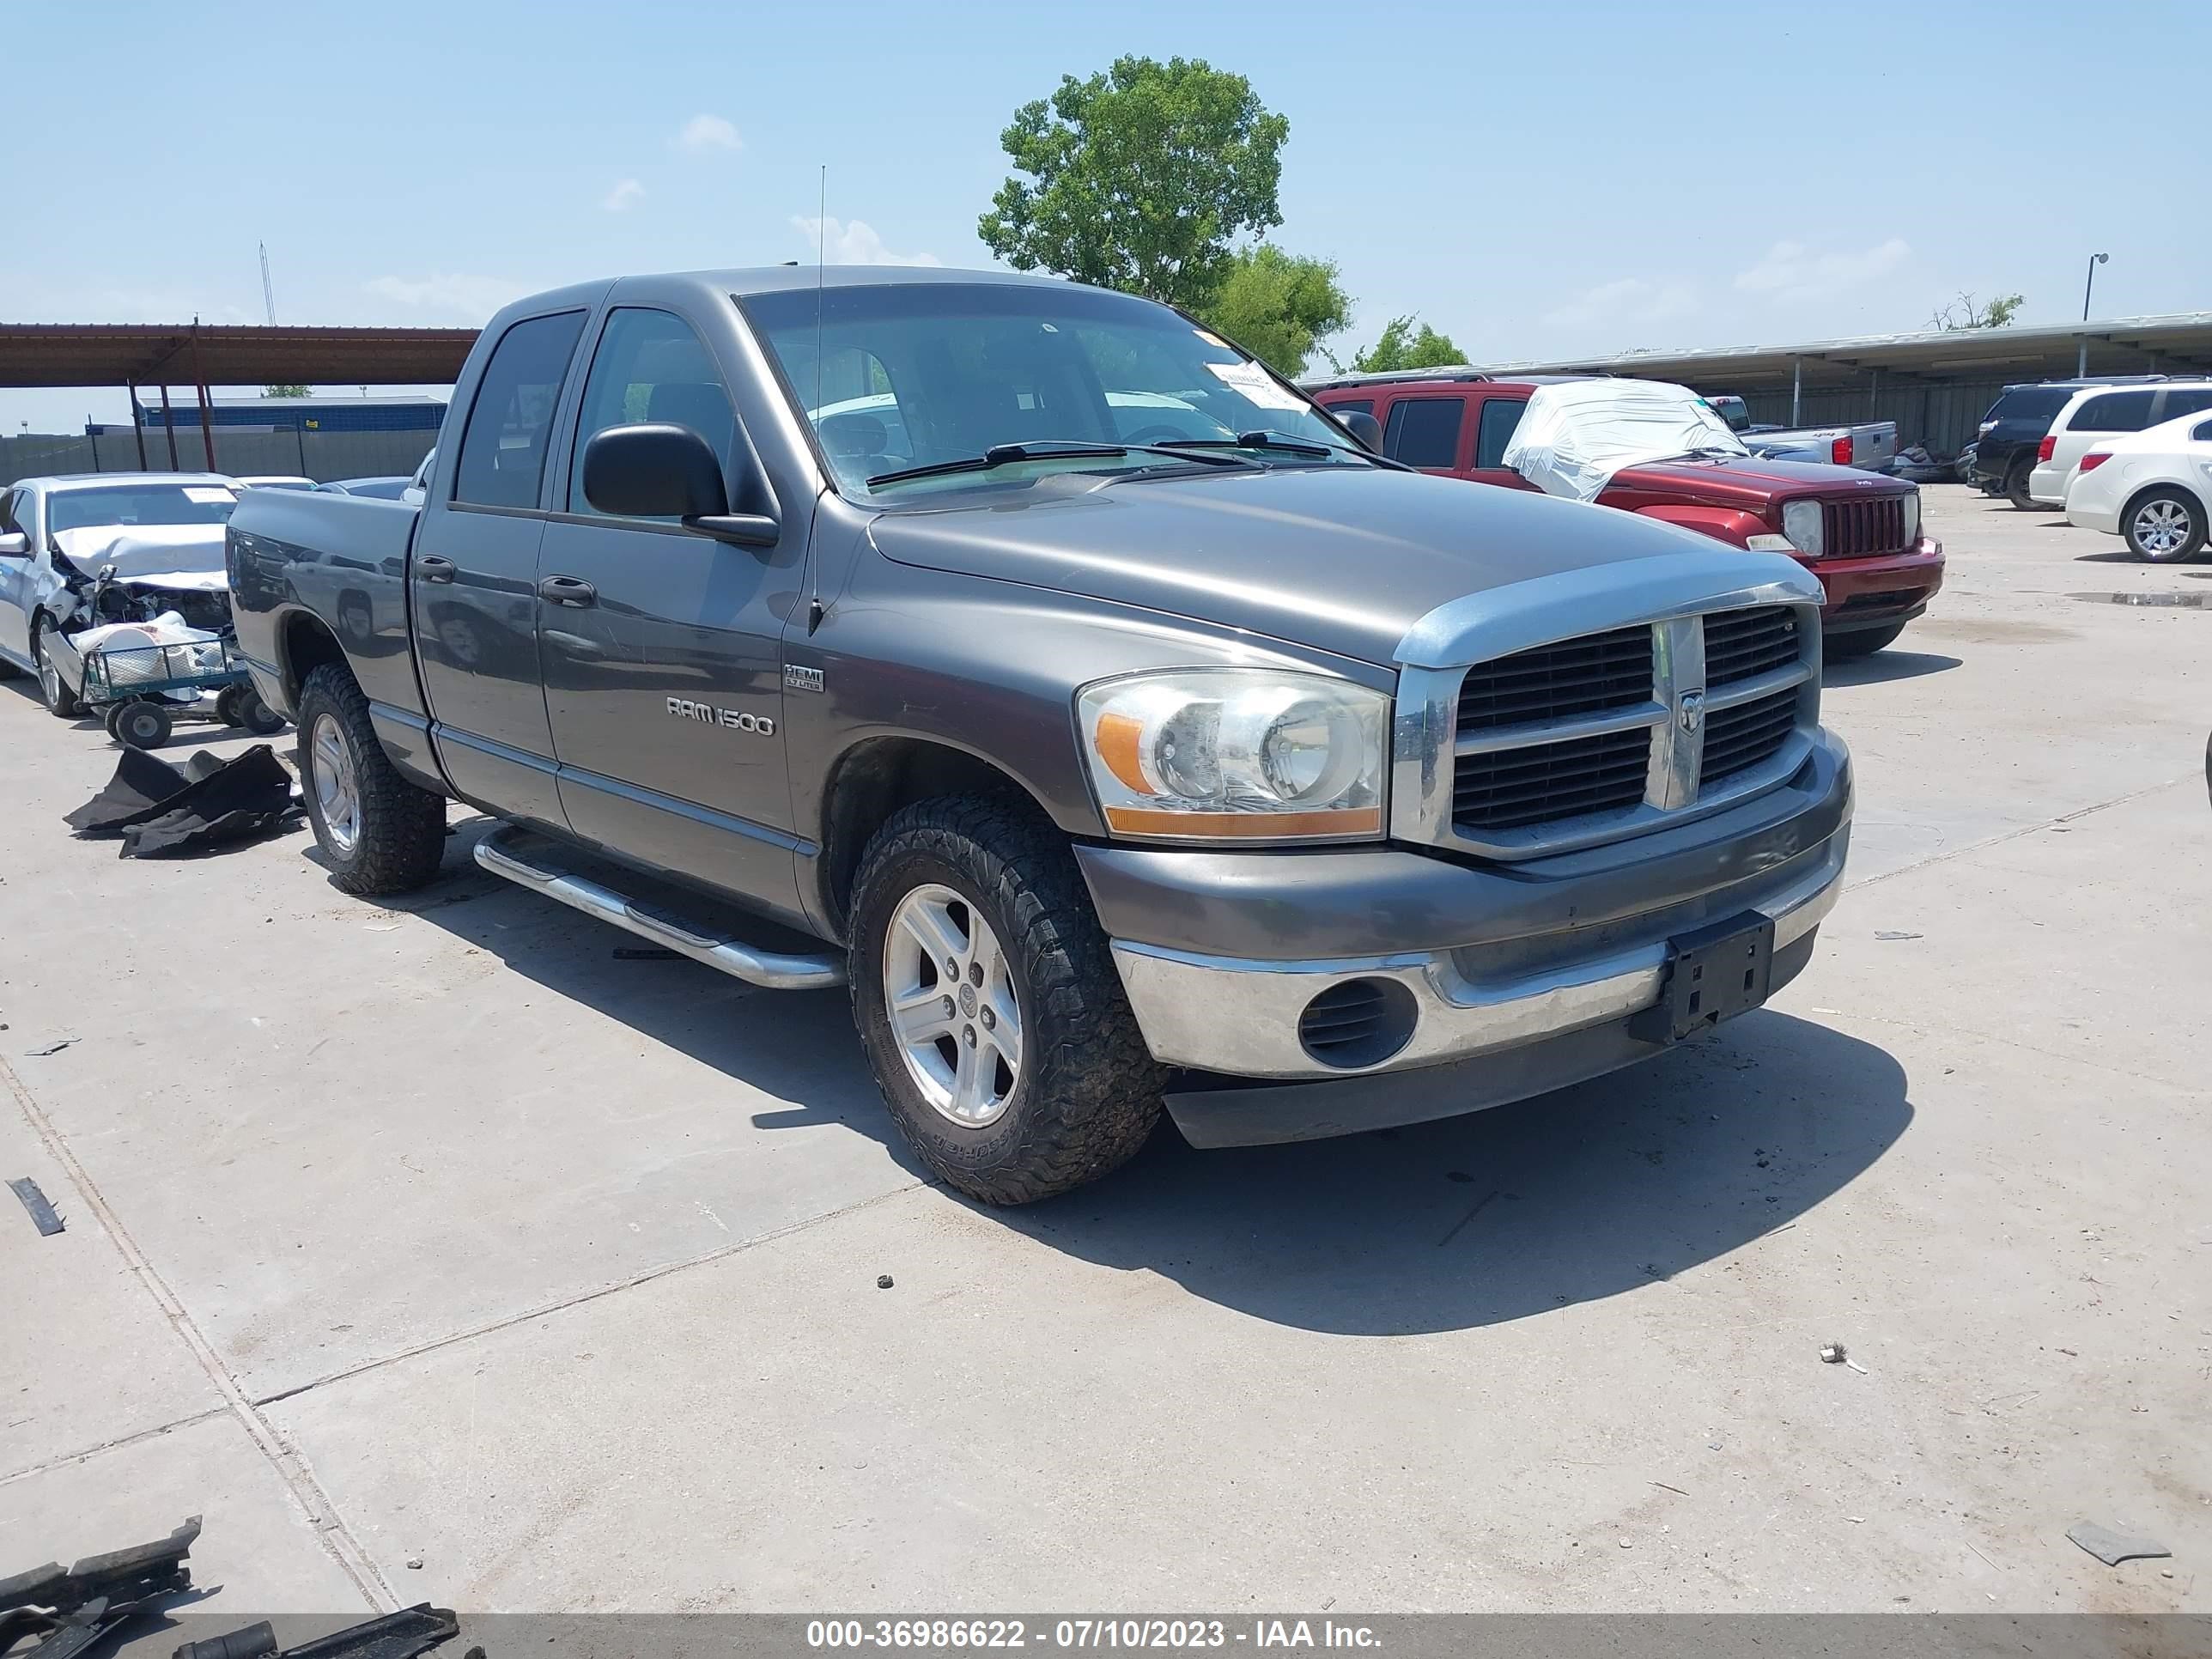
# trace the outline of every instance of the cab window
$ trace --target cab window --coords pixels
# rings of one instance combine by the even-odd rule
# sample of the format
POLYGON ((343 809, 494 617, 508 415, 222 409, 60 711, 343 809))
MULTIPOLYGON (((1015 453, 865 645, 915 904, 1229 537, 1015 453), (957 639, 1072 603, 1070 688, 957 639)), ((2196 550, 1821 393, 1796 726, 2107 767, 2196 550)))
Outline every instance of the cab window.
POLYGON ((568 511, 579 514, 597 513, 583 495, 582 477, 585 450, 591 438, 611 427, 646 422, 687 427, 703 439, 722 463, 726 478, 737 427, 731 399, 707 347, 690 325, 670 312, 628 307, 610 313, 586 381, 568 492, 568 511))
POLYGON ((1493 398, 1484 402, 1479 421, 1474 466, 1482 469, 1499 469, 1504 466, 1504 454, 1526 410, 1526 400, 1493 398))
POLYGON ((460 503, 532 509, 538 506, 549 435, 567 368, 582 330, 584 313, 570 312, 516 322, 501 338, 486 368, 462 437, 454 499, 460 503))
POLYGON ((1455 465, 1465 404, 1461 398, 1400 398, 1392 404, 1384 434, 1384 454, 1416 468, 1449 469, 1455 465))

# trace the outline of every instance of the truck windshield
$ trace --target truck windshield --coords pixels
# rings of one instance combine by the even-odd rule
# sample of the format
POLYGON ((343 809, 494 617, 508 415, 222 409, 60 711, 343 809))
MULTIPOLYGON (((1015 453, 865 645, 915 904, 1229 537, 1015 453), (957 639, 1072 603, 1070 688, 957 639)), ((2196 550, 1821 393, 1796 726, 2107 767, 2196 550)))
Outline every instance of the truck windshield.
POLYGON ((48 529, 54 533, 88 527, 113 526, 193 526, 226 523, 237 503, 236 492, 223 485, 164 483, 105 486, 58 491, 48 498, 48 529))
POLYGON ((1340 427, 1242 352, 1164 306, 1076 284, 919 283, 797 289, 744 298, 741 305, 772 352, 846 493, 869 499, 918 489, 966 488, 1008 475, 968 470, 931 477, 884 478, 1012 447, 1086 446, 1092 453, 1032 456, 1011 476, 1025 479, 1048 470, 1126 471, 1178 464, 1155 452, 1098 453, 1113 446, 1201 444, 1210 453, 1244 447, 1267 465, 1365 465, 1340 427))

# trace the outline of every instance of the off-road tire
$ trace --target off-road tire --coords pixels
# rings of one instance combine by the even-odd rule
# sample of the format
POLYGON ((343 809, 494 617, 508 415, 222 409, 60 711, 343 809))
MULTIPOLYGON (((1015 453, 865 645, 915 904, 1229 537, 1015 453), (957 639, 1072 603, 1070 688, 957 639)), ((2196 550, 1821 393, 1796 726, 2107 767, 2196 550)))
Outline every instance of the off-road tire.
POLYGON ((1876 653, 1896 641, 1906 624, 1901 622, 1887 626, 1823 635, 1823 659, 1829 662, 1842 662, 1857 659, 1876 653))
POLYGON ((2039 511, 2039 505, 2029 494, 2030 481, 2035 463, 2031 459, 2024 458, 2014 463, 2006 476, 2003 489, 2008 500, 2014 508, 2022 511, 2039 511))
MULTIPOLYGON (((56 671, 54 695, 49 696, 42 668, 39 672, 40 700, 50 714, 58 719, 72 721, 82 716, 83 709, 77 697, 70 692, 56 671)), ((32 636, 32 654, 34 668, 44 662, 46 635, 53 630, 43 617, 33 620, 32 636)))
POLYGON ((849 909, 848 978, 855 1020, 868 1061, 895 1121, 927 1167, 956 1188, 987 1203, 1018 1205, 1052 1197, 1111 1172, 1141 1148, 1161 1112, 1164 1073, 1147 1051, 1066 841, 1050 825, 1012 802, 963 796, 917 802, 892 816, 864 850, 849 909), (1022 1073, 1004 1115, 981 1129, 957 1124, 933 1107, 916 1087, 890 1026, 884 994, 884 936, 901 899, 915 887, 933 884, 951 889, 979 910, 1001 943, 1012 973, 1024 1027, 1022 1073))
POLYGON ((411 783, 395 769, 374 731, 367 698, 345 667, 325 664, 309 674, 299 698, 297 761, 307 814, 334 884, 346 892, 366 896, 393 895, 417 890, 437 875, 445 845, 445 798, 411 783), (343 852, 333 845, 319 807, 310 738, 321 715, 331 714, 351 760, 361 805, 361 830, 353 848, 343 852))

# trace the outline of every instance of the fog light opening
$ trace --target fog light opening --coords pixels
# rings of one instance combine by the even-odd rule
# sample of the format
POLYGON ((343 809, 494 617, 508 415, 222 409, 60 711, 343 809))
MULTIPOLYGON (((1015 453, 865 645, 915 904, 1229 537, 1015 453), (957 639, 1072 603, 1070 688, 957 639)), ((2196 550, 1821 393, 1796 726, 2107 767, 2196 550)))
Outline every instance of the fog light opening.
POLYGON ((1417 1000, 1405 985, 1395 980, 1371 977, 1340 981, 1317 994, 1302 1012, 1297 1030, 1304 1049, 1313 1060, 1335 1069, 1355 1070, 1379 1064, 1397 1054, 1409 1042, 1418 1020, 1417 1000))

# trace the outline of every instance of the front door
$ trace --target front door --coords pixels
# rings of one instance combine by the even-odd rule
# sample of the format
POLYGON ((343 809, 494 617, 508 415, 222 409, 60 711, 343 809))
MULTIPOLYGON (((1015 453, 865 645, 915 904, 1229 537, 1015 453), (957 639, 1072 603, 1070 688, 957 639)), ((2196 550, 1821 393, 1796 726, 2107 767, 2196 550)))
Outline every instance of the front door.
POLYGON ((473 803, 505 816, 557 826, 562 822, 536 638, 538 567, 545 523, 541 504, 547 453, 562 386, 586 320, 580 310, 516 321, 501 336, 477 386, 453 470, 437 466, 421 515, 410 563, 410 600, 423 684, 441 763, 459 793, 473 803))
POLYGON ((672 311, 628 306, 608 312, 586 380, 563 495, 546 530, 539 562, 538 641, 562 803, 572 833, 678 875, 739 894, 769 909, 799 916, 792 810, 782 735, 781 617, 796 598, 803 526, 793 526, 783 547, 760 549, 722 544, 665 520, 615 518, 595 510, 582 493, 583 456, 591 436, 611 426, 645 422, 681 424, 700 434, 724 460, 726 479, 741 438, 725 376, 697 331, 672 311))
POLYGON ((27 488, 0 491, 0 651, 21 665, 28 664, 28 619, 32 601, 33 576, 37 567, 38 551, 32 525, 33 493, 27 488))
POLYGON ((1525 398, 1491 396, 1481 400, 1476 425, 1475 447, 1468 477, 1478 482, 1523 489, 1537 489, 1525 477, 1504 465, 1504 455, 1528 406, 1525 398))

